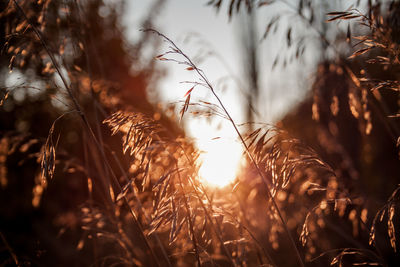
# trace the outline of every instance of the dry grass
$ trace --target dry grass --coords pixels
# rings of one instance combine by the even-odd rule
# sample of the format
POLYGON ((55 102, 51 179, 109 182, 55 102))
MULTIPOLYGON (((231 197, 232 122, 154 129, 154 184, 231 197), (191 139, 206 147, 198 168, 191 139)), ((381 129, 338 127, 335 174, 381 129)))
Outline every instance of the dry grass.
MULTIPOLYGON (((84 4, 73 1, 57 6, 48 1, 10 1, 1 15, 8 18, 9 31, 3 48, 8 54, 9 70, 24 69, 27 64, 40 67, 41 76, 36 77, 46 83, 52 75, 57 75, 63 84, 54 89, 62 93, 58 100, 67 105, 49 127, 47 138, 41 140, 20 135, 4 134, 0 140, 0 185, 7 190, 8 178, 7 159, 17 152, 40 161, 40 172, 35 175, 31 202, 34 207, 39 207, 44 193, 62 165, 65 171, 84 178, 86 199, 71 217, 58 217, 65 229, 77 224, 82 233, 76 245, 76 251, 90 249, 94 253, 93 265, 163 266, 323 266, 327 264, 341 266, 388 266, 397 260, 387 258, 388 252, 397 256, 396 209, 399 196, 399 186, 377 212, 367 206, 368 197, 355 195, 347 186, 349 181, 340 168, 355 172, 351 159, 328 132, 321 130, 319 136, 327 149, 341 155, 343 166, 331 166, 314 150, 278 127, 266 125, 245 134, 234 121, 206 75, 171 39, 155 30, 146 30, 145 34, 154 33, 168 44, 168 50, 155 59, 176 63, 197 75, 198 80, 191 83, 179 116, 181 120, 188 111, 197 116, 204 115, 229 120, 244 148, 247 165, 235 184, 222 189, 208 188, 200 182, 198 152, 188 138, 170 133, 169 128, 154 116, 134 109, 123 103, 123 95, 118 93, 112 81, 101 80, 69 60, 63 53, 84 53, 91 48, 63 31, 56 43, 48 43, 46 17, 48 8, 57 8, 67 16, 74 16, 67 9, 85 12, 84 4), (70 116, 77 126, 82 147, 82 155, 66 155, 61 147, 63 131, 57 125, 70 116), (191 103, 191 94, 200 86, 208 89, 215 98, 217 105, 206 102, 191 103), (382 251, 386 246, 377 243, 377 235, 381 234, 383 220, 391 252, 382 251), (41 151, 30 152, 38 142, 42 145, 41 151), (108 135, 117 136, 117 141, 110 139, 108 135)), ((385 70, 399 65, 398 33, 397 26, 399 9, 397 1, 386 7, 381 6, 369 5, 366 15, 355 9, 327 14, 330 24, 342 20, 354 20, 367 27, 367 33, 360 36, 347 36, 362 46, 349 57, 322 69, 315 84, 312 108, 312 118, 322 123, 327 113, 335 118, 341 111, 343 98, 333 89, 326 95, 327 88, 322 88, 331 75, 345 76, 346 82, 350 85, 347 94, 347 108, 357 122, 360 130, 367 137, 374 128, 373 114, 378 111, 381 119, 397 142, 400 134, 396 121, 390 119, 399 117, 397 104, 395 113, 379 91, 390 90, 397 98, 399 81, 395 79, 373 79, 365 68, 360 78, 354 70, 350 60, 368 56, 367 62, 385 70), (373 49, 380 49, 374 58, 373 49), (370 107, 378 106, 379 110, 370 107)), ((254 9, 266 6, 268 1, 237 1, 231 0, 227 11, 230 17, 243 5, 254 9)), ((17 254, 6 240, 7 233, 0 233, 4 245, 15 265, 21 265, 17 254)), ((2 88, 0 105, 5 104, 10 91, 2 88)), ((313 21, 303 15, 303 5, 297 12, 302 19, 313 26, 313 21)), ((289 47, 293 44, 293 31, 289 29, 286 36, 289 47)), ((219 9, 223 1, 209 1, 219 9)), ((267 34, 275 21, 267 25, 267 34)), ((320 36, 322 42, 329 42, 327 38, 320 36)), ((300 44, 295 51, 302 51, 300 44)))

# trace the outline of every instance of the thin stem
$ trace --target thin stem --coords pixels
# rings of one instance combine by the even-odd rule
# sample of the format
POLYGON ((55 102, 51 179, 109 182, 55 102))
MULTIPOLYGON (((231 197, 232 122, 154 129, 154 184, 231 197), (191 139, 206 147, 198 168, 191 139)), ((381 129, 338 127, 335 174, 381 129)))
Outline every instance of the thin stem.
POLYGON ((0 232, 0 236, 4 244, 12 257, 14 262, 17 267, 21 266, 21 264, 20 264, 18 259, 16 255, 10 246, 6 239, 4 235, 0 232))
POLYGON ((259 248, 264 254, 268 260, 270 264, 274 267, 278 267, 277 266, 270 255, 269 254, 266 248, 262 244, 255 236, 249 228, 251 225, 246 217, 245 208, 244 208, 241 200, 237 193, 235 192, 234 194, 238 201, 240 208, 242 212, 243 216, 242 216, 244 221, 243 223, 236 218, 236 217, 231 214, 231 218, 234 220, 243 227, 244 231, 245 229, 251 237, 256 243, 259 248), (246 222, 246 226, 245 224, 246 222))
MULTIPOLYGON (((185 207, 187 211, 187 218, 189 225, 190 232, 192 235, 192 241, 194 248, 197 262, 199 267, 201 266, 201 263, 199 255, 197 241, 194 230, 193 223, 191 219, 191 214, 190 209, 186 195, 186 193, 184 189, 182 179, 179 171, 176 173, 178 174, 179 184, 181 188, 183 194, 185 207)), ((178 165, 175 161, 176 168, 178 169, 178 165)))
MULTIPOLYGON (((211 226, 215 233, 219 241, 220 242, 225 254, 231 262, 232 266, 236 266, 236 265, 231 255, 226 247, 222 238, 222 232, 217 222, 215 226, 215 224, 205 205, 201 199, 201 198, 196 187, 193 182, 192 179, 188 179, 191 185, 196 196, 206 215, 211 224, 211 226)), ((210 202, 207 196, 208 203, 210 203, 210 202)), ((209 209, 212 210, 212 208, 209 209)))
MULTIPOLYGON (((83 122, 86 128, 94 142, 97 148, 100 152, 101 157, 106 166, 112 174, 111 176, 114 182, 117 186, 120 191, 122 191, 122 188, 120 184, 107 159, 103 149, 92 129, 87 118, 72 91, 60 69, 60 68, 53 54, 50 50, 43 37, 41 33, 30 21, 26 14, 17 2, 18 1, 14 0, 13 1, 18 10, 20 11, 39 39, 46 52, 49 56, 53 65, 61 79, 66 89, 68 94, 72 101, 75 108, 83 122)), ((161 266, 157 257, 147 238, 139 221, 136 215, 130 205, 126 197, 124 195, 124 201, 128 207, 133 219, 138 227, 141 236, 144 241, 146 246, 150 253, 154 262, 155 262, 157 266, 161 266)))
POLYGON ((217 100, 220 106, 223 110, 231 123, 241 142, 244 147, 246 152, 261 178, 267 190, 268 197, 271 201, 275 209, 287 235, 296 253, 297 258, 300 266, 304 267, 304 263, 299 251, 293 238, 287 226, 287 224, 271 192, 270 187, 267 179, 259 167, 249 149, 242 135, 238 129, 233 119, 220 98, 216 93, 213 86, 211 84, 202 70, 197 67, 191 60, 173 41, 163 34, 155 30, 151 29, 147 29, 146 32, 149 31, 157 34, 163 38, 171 44, 178 54, 182 55, 188 62, 188 65, 194 69, 197 73, 203 82, 205 82, 212 93, 217 100))
MULTIPOLYGON (((217 236, 226 255, 230 260, 233 266, 237 266, 236 265, 232 258, 223 241, 221 231, 222 230, 218 227, 217 229, 213 222, 212 217, 209 213, 206 206, 205 205, 201 200, 201 196, 200 196, 196 187, 192 180, 193 179, 188 179, 189 182, 192 187, 194 192, 196 196, 200 201, 199 202, 211 224, 211 227, 217 236)), ((186 153, 185 149, 181 146, 180 146, 186 158, 191 164, 191 166, 194 166, 194 162, 192 160, 186 153)), ((210 206, 210 210, 213 211, 210 199, 206 193, 206 189, 205 191, 203 187, 202 190, 203 191, 205 196, 206 196, 207 202, 210 206)), ((217 222, 217 226, 219 226, 218 224, 217 222)))
MULTIPOLYGON (((135 183, 131 183, 133 195, 139 207, 139 209, 142 213, 146 223, 148 224, 150 223, 150 219, 146 213, 144 208, 142 202, 138 196, 136 190, 137 188, 135 183)), ((170 261, 167 253, 157 233, 156 234, 155 232, 151 235, 155 237, 157 243, 160 248, 163 255, 169 267, 173 267, 170 261)), ((117 157, 114 151, 110 152, 118 166, 126 182, 128 183, 130 182, 128 176, 128 175, 125 170, 124 170, 120 161, 117 157)))

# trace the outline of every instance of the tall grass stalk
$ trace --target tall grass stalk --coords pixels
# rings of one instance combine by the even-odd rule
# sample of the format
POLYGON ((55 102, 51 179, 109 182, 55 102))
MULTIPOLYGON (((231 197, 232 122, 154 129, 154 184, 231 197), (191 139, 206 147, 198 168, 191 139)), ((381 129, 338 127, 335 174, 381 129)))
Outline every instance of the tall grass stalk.
MULTIPOLYGON (((75 0, 61 4, 49 0, 45 3, 11 0, 1 16, 11 14, 7 32, 27 38, 30 48, 21 42, 8 39, 3 50, 8 54, 11 71, 15 60, 23 72, 39 66, 34 75, 48 86, 46 77, 59 77, 68 102, 73 104, 52 122, 50 129, 42 138, 29 143, 42 143, 41 150, 33 155, 42 169, 35 177, 31 207, 38 208, 43 191, 55 174, 55 165, 61 160, 69 174, 77 170, 83 174, 82 199, 75 198, 82 205, 80 212, 74 213, 75 224, 81 237, 76 250, 82 249, 85 239, 91 239, 95 267, 99 262, 139 266, 173 266, 177 265, 218 266, 288 265, 311 266, 342 265, 348 260, 357 265, 389 266, 398 258, 398 233, 394 230, 398 220, 396 209, 400 200, 400 186, 396 188, 389 199, 365 196, 351 180, 365 174, 365 185, 388 173, 375 171, 370 175, 364 172, 394 163, 387 157, 377 163, 370 163, 365 155, 374 160, 383 154, 378 152, 385 144, 371 140, 387 130, 398 148, 400 144, 398 123, 395 119, 400 118, 399 104, 392 101, 390 94, 380 93, 381 89, 387 89, 398 97, 399 87, 397 68, 400 62, 398 50, 400 34, 397 29, 400 4, 393 0, 387 14, 381 14, 386 7, 369 3, 369 14, 354 9, 343 12, 337 11, 326 14, 328 22, 339 20, 356 20, 370 30, 357 37, 364 46, 347 59, 343 58, 341 47, 335 45, 346 33, 332 42, 318 26, 324 16, 313 19, 314 5, 312 0, 299 0, 298 8, 287 1, 260 1, 257 7, 256 1, 230 0, 230 17, 235 8, 239 11, 241 2, 252 10, 274 2, 280 2, 289 7, 301 21, 318 33, 322 54, 332 51, 337 58, 333 61, 323 57, 313 87, 314 96, 305 105, 314 120, 303 118, 300 127, 312 125, 319 129, 292 129, 300 140, 291 138, 291 120, 284 127, 290 131, 288 135, 274 126, 265 125, 247 134, 235 122, 215 87, 208 79, 204 71, 168 37, 156 30, 148 29, 144 39, 155 33, 169 45, 168 51, 156 58, 181 64, 199 79, 194 82, 184 82, 194 86, 185 94, 186 100, 181 111, 181 119, 190 107, 209 109, 204 115, 217 115, 229 121, 244 149, 247 162, 246 169, 235 186, 214 191, 203 184, 199 178, 199 152, 187 138, 169 132, 154 114, 148 115, 120 100, 126 92, 118 91, 114 96, 113 77, 108 77, 99 60, 90 58, 90 53, 97 54, 95 43, 80 36, 75 41, 74 34, 57 37, 65 38, 60 46, 80 47, 82 54, 77 53, 74 59, 87 60, 84 68, 80 61, 74 68, 62 60, 65 52, 55 52, 47 32, 54 33, 41 18, 36 21, 26 7, 42 8, 41 15, 46 15, 46 3, 57 10, 65 6, 78 13, 66 13, 67 20, 84 23, 85 5, 75 0), (55 138, 61 119, 72 113, 77 113, 76 119, 82 134, 82 155, 69 155, 76 147, 63 151, 64 143, 55 138), (198 86, 205 87, 211 94, 216 104, 205 102, 191 103, 190 99, 193 89, 198 86), (349 132, 359 134, 362 140, 349 148, 362 149, 354 160, 350 155, 355 151, 346 151, 349 132), (116 138, 102 134, 102 123, 121 138, 118 142, 119 155, 107 141, 114 142, 116 138), (300 141, 309 132, 319 140, 310 142, 321 146, 315 151, 300 141), (32 52, 41 55, 37 62, 33 60, 26 70, 20 59, 32 52), (370 214, 369 200, 378 199, 384 203, 376 213, 370 214), (99 66, 100 79, 106 84, 95 90, 96 68, 95 61, 99 66), (351 119, 359 125, 349 127, 338 124, 351 119), (282 258, 283 251, 297 255, 288 259, 282 258), (352 62, 354 58, 362 55, 371 57, 352 62), (301 231, 296 242, 295 230, 301 231), (108 94, 119 99, 115 101, 108 98, 108 94), (377 54, 367 52, 378 49, 377 54), (267 207, 265 214, 258 214, 267 207), (375 131, 371 132, 373 122, 375 131)), ((26 141, 13 141, 7 134, 0 136, 0 184, 4 186, 4 176, 12 150, 22 152, 26 141)), ((9 262, 21 265, 23 257, 6 232, 0 232, 0 240, 9 262)), ((295 47, 296 27, 290 26, 286 30, 287 49, 295 47)), ((0 106, 8 95, 10 88, 1 88, 0 106)), ((303 55, 305 46, 301 38, 296 47, 299 56, 303 55)), ((266 31, 277 26, 275 18, 271 18, 266 31)), ((219 7, 224 0, 210 0, 209 4, 219 7)), ((397 152, 390 146, 391 155, 397 159, 397 152)), ((351 53, 350 40, 344 53, 351 53)), ((90 8, 92 3, 102 5, 102 1, 87 2, 90 8)), ((347 37, 351 37, 349 23, 347 37)), ((387 141, 384 153, 389 151, 387 141)), ((68 222, 59 224, 68 227, 68 222)))
MULTIPOLYGON (((286 222, 282 215, 280 209, 275 200, 274 196, 272 195, 268 181, 259 167, 248 147, 242 135, 236 125, 236 124, 220 98, 215 91, 214 87, 209 81, 206 76, 204 72, 195 65, 192 61, 173 41, 163 34, 156 30, 152 29, 146 29, 145 32, 152 32, 158 35, 167 41, 172 47, 172 52, 182 56, 187 60, 184 64, 196 71, 199 76, 201 81, 205 83, 206 87, 211 91, 213 95, 216 99, 233 127, 253 165, 256 169, 259 175, 262 179, 263 183, 267 190, 268 198, 272 203, 277 212, 280 220, 285 230, 287 236, 291 243, 292 247, 295 252, 298 262, 300 266, 304 267, 304 263, 296 244, 289 230, 286 222)), ((183 112, 188 108, 184 106, 183 112)), ((187 104, 188 105, 190 101, 186 101, 187 104)))
MULTIPOLYGON (((112 168, 109 163, 104 151, 103 147, 100 143, 95 134, 83 110, 74 95, 71 88, 68 84, 53 54, 49 48, 40 31, 36 27, 29 19, 26 15, 24 11, 17 2, 16 0, 13 0, 14 4, 32 28, 51 60, 52 63, 62 81, 75 108, 80 117, 84 124, 87 131, 88 131, 90 138, 94 141, 95 145, 100 153, 102 159, 107 168, 111 174, 114 183, 118 188, 120 192, 122 192, 122 188, 112 168)), ((123 199, 129 210, 135 223, 139 229, 139 232, 144 242, 153 261, 156 265, 161 267, 159 260, 150 244, 141 224, 139 221, 135 212, 129 204, 128 199, 124 195, 123 199)), ((165 256, 167 264, 171 266, 169 259, 165 256)), ((111 184, 109 181, 105 184, 111 184)), ((162 255, 166 255, 165 251, 162 255)), ((160 248, 164 250, 163 246, 160 248)))

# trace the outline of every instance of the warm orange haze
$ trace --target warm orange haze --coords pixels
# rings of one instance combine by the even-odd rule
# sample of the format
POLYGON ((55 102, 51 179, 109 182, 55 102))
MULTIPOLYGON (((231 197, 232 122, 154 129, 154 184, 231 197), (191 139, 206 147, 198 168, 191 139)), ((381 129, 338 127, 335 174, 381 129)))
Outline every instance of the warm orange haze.
POLYGON ((223 187, 234 182, 235 179, 240 167, 240 162, 243 153, 241 144, 231 140, 212 140, 208 142, 204 141, 199 143, 200 149, 204 149, 204 153, 200 156, 201 164, 199 171, 199 175, 209 184, 214 186, 223 187))
POLYGON ((0 266, 269 266, 278 267, 305 266, 310 267, 339 266, 399 266, 399 209, 400 77, 400 2, 388 0, 359 1, 273 0, 155 0, 151 1, 71 0, 8 0, 0 2, 0 220, 0 266))

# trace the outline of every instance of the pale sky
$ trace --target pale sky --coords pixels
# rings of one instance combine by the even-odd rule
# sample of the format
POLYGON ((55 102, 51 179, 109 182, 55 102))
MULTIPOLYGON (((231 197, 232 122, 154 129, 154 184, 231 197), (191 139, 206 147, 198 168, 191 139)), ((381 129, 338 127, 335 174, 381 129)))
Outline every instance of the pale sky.
MULTIPOLYGON (((169 0, 154 23, 158 30, 174 41, 185 53, 194 58, 203 47, 210 49, 222 58, 224 63, 214 57, 210 57, 199 65, 217 88, 221 84, 221 80, 232 74, 240 79, 242 71, 239 24, 242 20, 236 15, 229 23, 226 4, 221 9, 218 14, 214 8, 206 5, 207 0, 169 0), (185 42, 193 33, 198 35, 189 42, 185 42), (209 46, 202 45, 201 42, 206 42, 209 46)), ((311 67, 292 65, 283 70, 277 69, 271 73, 271 66, 276 54, 281 52, 280 45, 286 39, 276 36, 261 42, 260 36, 260 43, 261 85, 263 93, 262 102, 259 112, 263 115, 262 122, 270 123, 280 118, 288 108, 293 106, 293 103, 299 102, 304 94, 301 90, 314 69, 311 67), (263 110, 263 106, 270 106, 268 110, 263 110)), ((190 87, 190 85, 179 83, 183 81, 192 81, 196 78, 192 73, 185 71, 183 67, 169 62, 161 62, 168 71, 167 76, 159 89, 162 100, 166 102, 172 102, 183 100, 183 96, 190 87)), ((152 1, 130 0, 127 4, 127 10, 124 20, 128 38, 133 40, 140 35, 139 24, 151 6, 152 1)), ((225 87, 224 93, 219 92, 236 122, 243 122, 243 95, 231 77, 225 87)), ((259 9, 258 13, 259 35, 261 36, 266 25, 274 13, 273 9, 259 9)), ((211 97, 203 88, 197 88, 192 96, 209 101, 211 97)), ((275 8, 281 8, 277 4, 275 8)))
MULTIPOLYGON (((239 27, 242 20, 240 16, 236 16, 229 22, 226 3, 217 14, 215 9, 206 5, 207 0, 169 0, 154 22, 156 29, 170 38, 192 59, 204 48, 210 49, 221 58, 223 62, 215 57, 209 57, 206 61, 199 63, 199 67, 203 70, 215 87, 219 95, 236 123, 243 123, 245 119, 244 114, 245 107, 244 96, 232 78, 232 74, 241 80, 243 69, 241 58, 240 32, 239 27), (192 36, 189 42, 187 36, 192 36), (221 83, 222 79, 226 83, 221 83)), ((314 70, 313 64, 304 65, 294 64, 290 65, 284 70, 277 68, 271 72, 272 63, 277 53, 285 53, 281 48, 286 38, 277 35, 272 38, 259 42, 261 71, 260 80, 262 92, 259 99, 259 112, 262 116, 257 121, 264 123, 272 123, 282 117, 286 111, 304 98, 305 92, 304 88, 308 86, 311 77, 314 70)), ((232 152, 226 151, 230 154, 241 155, 241 144, 233 145, 232 141, 237 137, 230 124, 217 119, 210 124, 204 120, 198 120, 186 116, 185 129, 195 139, 199 149, 209 151, 218 146, 221 154, 224 146, 211 139, 215 137, 223 137, 217 142, 227 142, 225 147, 232 146, 232 152)), ((180 83, 184 81, 197 81, 198 79, 193 72, 187 71, 184 66, 169 62, 160 61, 168 71, 167 75, 161 84, 158 92, 162 102, 167 103, 183 101, 185 93, 190 89, 192 85, 180 83)), ((124 23, 128 39, 135 40, 141 34, 139 31, 140 23, 147 13, 153 1, 129 0, 127 5, 124 23)), ((263 31, 276 10, 272 9, 259 9, 258 13, 259 35, 262 36, 263 31)), ((199 99, 215 103, 216 102, 205 88, 196 87, 192 94, 192 100, 199 99)), ((223 158, 227 156, 222 154, 218 156, 218 151, 214 151, 214 158, 223 158)), ((230 157, 230 162, 235 161, 230 157)), ((160 53, 165 52, 166 47, 160 53)), ((275 8, 280 8, 278 4, 275 8)))

